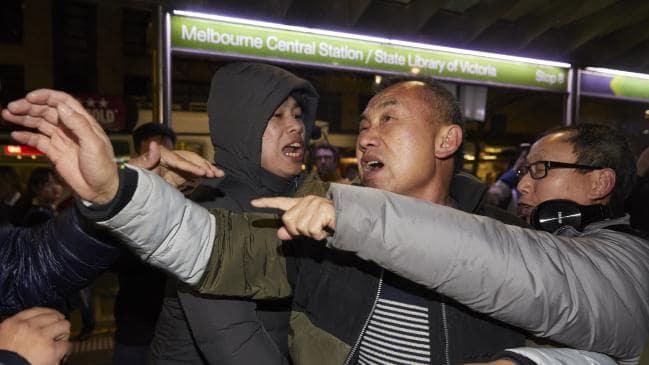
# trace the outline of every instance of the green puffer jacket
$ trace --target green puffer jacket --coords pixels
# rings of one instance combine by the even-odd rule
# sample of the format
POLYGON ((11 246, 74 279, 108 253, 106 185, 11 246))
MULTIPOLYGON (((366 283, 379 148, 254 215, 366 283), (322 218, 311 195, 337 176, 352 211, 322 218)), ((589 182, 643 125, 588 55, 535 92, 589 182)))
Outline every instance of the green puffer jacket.
MULTIPOLYGON (((332 364, 355 363, 358 344, 373 310, 383 281, 383 269, 371 262, 363 260, 351 253, 328 248, 321 242, 302 240, 281 243, 276 237, 278 221, 275 215, 237 214, 218 209, 210 212, 217 218, 216 226, 231 228, 219 230, 215 239, 211 258, 198 285, 199 291, 208 294, 251 297, 255 299, 275 299, 293 296, 289 341, 291 357, 295 364, 332 364)), ((439 364, 487 360, 502 349, 524 345, 524 336, 507 326, 471 311, 449 299, 404 279, 400 288, 426 298, 430 316, 431 363, 439 364)), ((454 183, 462 192, 458 206, 475 213, 485 213, 482 201, 484 189, 480 183, 462 174, 454 183)), ((297 195, 325 195, 328 187, 312 175, 302 186, 297 195)))

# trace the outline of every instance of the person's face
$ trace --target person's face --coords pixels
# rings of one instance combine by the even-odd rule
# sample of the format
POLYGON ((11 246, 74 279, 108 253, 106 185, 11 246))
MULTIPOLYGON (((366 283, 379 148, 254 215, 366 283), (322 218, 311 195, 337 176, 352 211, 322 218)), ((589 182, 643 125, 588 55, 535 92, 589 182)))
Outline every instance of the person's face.
POLYGON ((427 200, 431 189, 435 190, 439 181, 434 180, 436 169, 435 140, 440 128, 438 115, 424 98, 423 85, 418 82, 406 82, 389 87, 371 99, 361 117, 356 148, 359 174, 364 185, 427 200))
POLYGON ((303 159, 305 126, 302 120, 302 110, 293 97, 289 96, 276 110, 268 122, 262 138, 261 167, 275 175, 285 178, 290 178, 300 173, 303 159))
POLYGON ((140 153, 143 154, 149 152, 150 143, 153 141, 169 150, 173 150, 174 146, 173 141, 168 137, 161 135, 156 135, 143 140, 140 143, 140 153))
POLYGON ((314 155, 315 164, 319 173, 322 174, 328 174, 333 172, 337 167, 337 163, 336 158, 334 152, 326 148, 317 148, 314 155))
MULTIPOLYGON (((548 200, 559 199, 567 199, 583 205, 593 204, 592 198, 589 194, 592 190, 592 175, 595 171, 584 172, 573 168, 557 168, 547 170, 547 176, 540 179, 532 179, 529 173, 522 176, 517 187, 520 193, 518 204, 518 215, 529 221, 532 210, 539 204, 548 200)), ((569 163, 576 163, 577 157, 574 153, 572 144, 565 140, 566 132, 560 132, 543 137, 532 146, 526 159, 528 163, 545 160, 569 163)))
POLYGON ((63 186, 59 180, 53 175, 49 175, 48 179, 40 188, 38 192, 38 197, 41 202, 47 204, 53 204, 62 197, 63 193, 63 186))

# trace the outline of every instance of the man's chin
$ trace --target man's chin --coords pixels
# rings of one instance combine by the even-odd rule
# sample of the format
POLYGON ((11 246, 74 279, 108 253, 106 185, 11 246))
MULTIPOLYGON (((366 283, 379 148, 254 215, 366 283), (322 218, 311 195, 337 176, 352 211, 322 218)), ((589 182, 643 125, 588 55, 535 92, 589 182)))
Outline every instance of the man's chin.
POLYGON ((361 178, 361 184, 364 186, 377 189, 383 190, 390 191, 390 190, 385 182, 378 179, 373 179, 361 178))
POLYGON ((532 213, 533 207, 520 207, 520 205, 517 209, 516 215, 520 218, 524 220, 528 223, 530 223, 531 211, 532 213))

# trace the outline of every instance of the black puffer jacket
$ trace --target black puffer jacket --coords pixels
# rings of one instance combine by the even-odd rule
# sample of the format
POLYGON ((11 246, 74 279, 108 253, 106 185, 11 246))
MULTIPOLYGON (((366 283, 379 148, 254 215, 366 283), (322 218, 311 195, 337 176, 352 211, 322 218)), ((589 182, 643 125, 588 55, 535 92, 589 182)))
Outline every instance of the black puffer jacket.
MULTIPOLYGON (((212 79, 208 109, 212 141, 215 148, 215 163, 226 171, 226 178, 211 184, 213 200, 201 204, 208 208, 225 208, 239 213, 256 210, 249 205, 252 198, 263 196, 291 195, 300 183, 299 177, 287 180, 270 173, 261 167, 261 141, 268 121, 276 109, 289 96, 294 97, 302 109, 305 126, 305 147, 315 118, 318 96, 311 84, 282 69, 273 66, 251 63, 234 63, 221 68, 212 79)), ((180 288, 177 297, 171 293, 164 302, 152 348, 156 364, 180 364, 195 363, 224 364, 285 363, 288 352, 288 323, 290 302, 282 301, 257 302, 198 295, 187 288, 180 288)))
MULTIPOLYGON (((41 225, 27 228, 23 227, 16 227, 6 224, 0 226, 0 316, 5 317, 27 308, 38 306, 52 307, 64 312, 67 310, 65 297, 88 285, 100 273, 107 269, 119 255, 121 250, 91 237, 82 229, 76 212, 69 208, 56 218, 41 225)), ((92 232, 96 237, 99 232, 92 232)))

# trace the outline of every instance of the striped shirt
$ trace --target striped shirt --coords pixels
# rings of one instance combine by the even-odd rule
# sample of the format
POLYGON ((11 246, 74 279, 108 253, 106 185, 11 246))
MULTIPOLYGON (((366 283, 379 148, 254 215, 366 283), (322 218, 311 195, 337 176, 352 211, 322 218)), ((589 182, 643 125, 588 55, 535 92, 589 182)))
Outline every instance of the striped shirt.
POLYGON ((429 314, 425 299, 391 285, 388 277, 383 284, 382 290, 373 313, 360 343, 358 364, 362 365, 377 364, 430 364, 431 357, 429 314))

